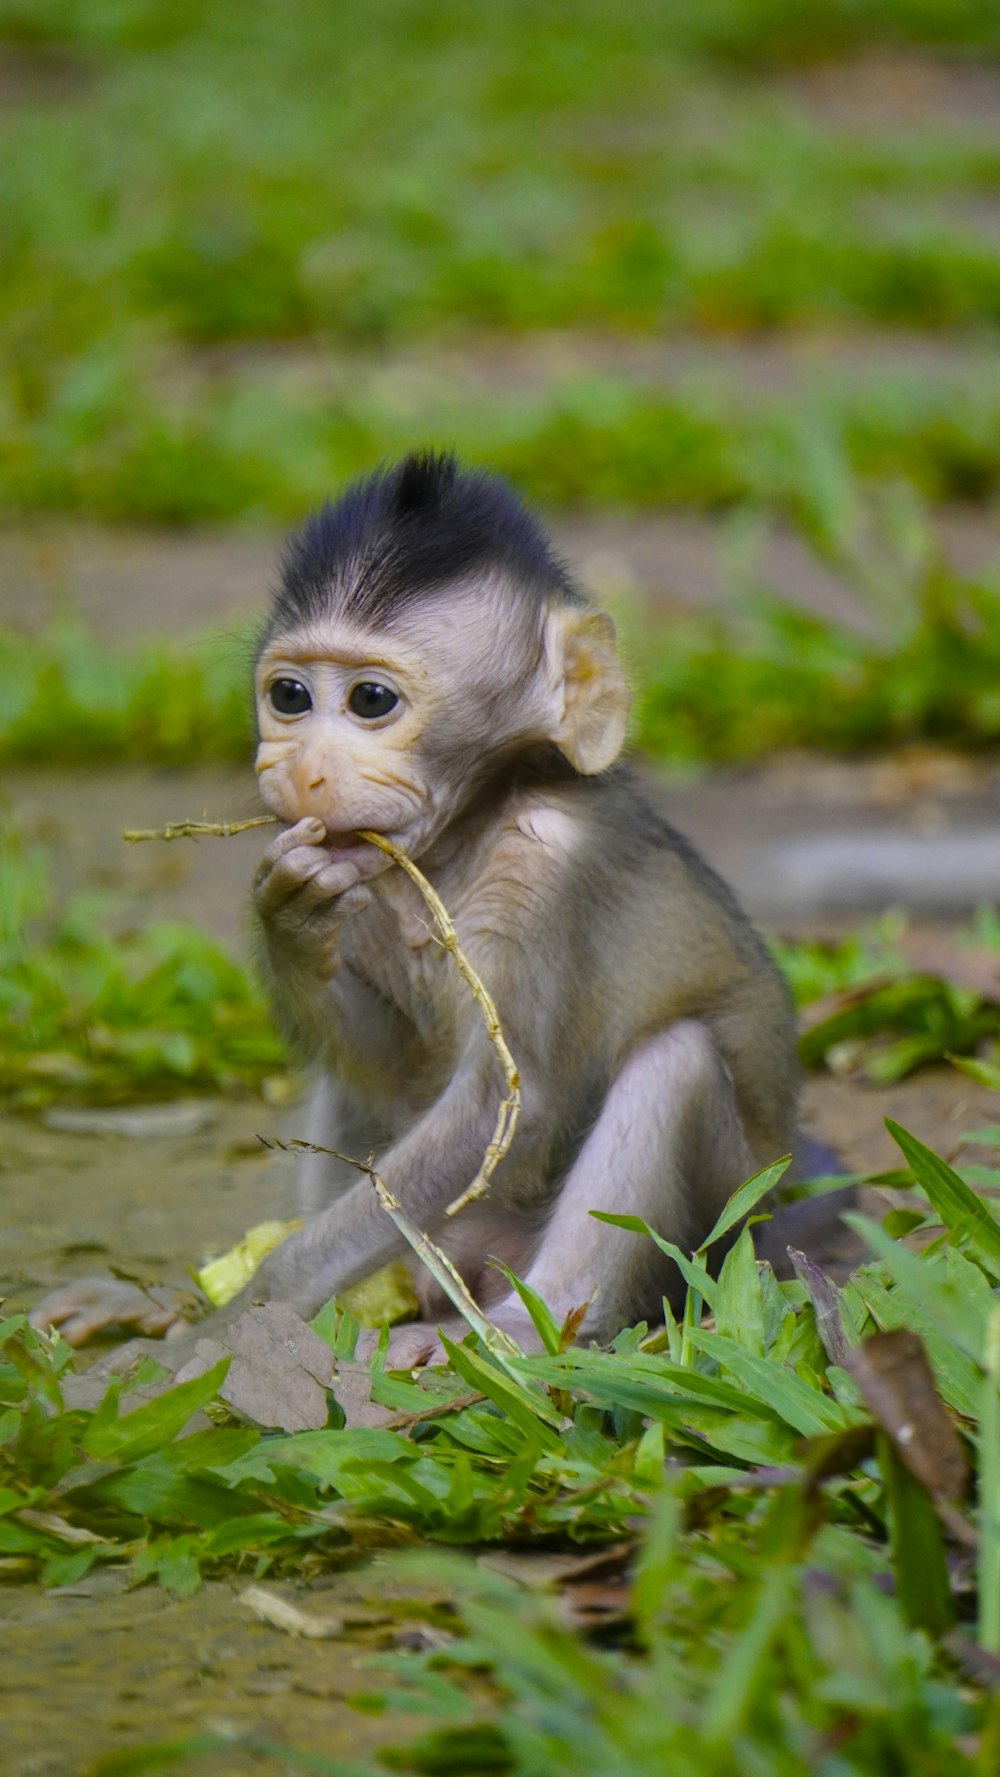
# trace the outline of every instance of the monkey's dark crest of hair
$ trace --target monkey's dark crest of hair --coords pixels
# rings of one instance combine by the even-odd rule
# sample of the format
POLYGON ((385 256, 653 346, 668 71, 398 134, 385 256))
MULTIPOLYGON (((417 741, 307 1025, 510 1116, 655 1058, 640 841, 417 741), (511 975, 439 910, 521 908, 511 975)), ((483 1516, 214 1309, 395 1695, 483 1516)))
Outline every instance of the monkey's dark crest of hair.
POLYGON ((422 451, 351 485, 337 501, 323 506, 288 543, 282 561, 282 577, 268 624, 269 636, 332 612, 372 627, 391 625, 393 617, 428 592, 491 568, 510 577, 525 595, 577 604, 583 602, 568 573, 552 549, 538 521, 504 479, 481 471, 462 471, 451 454, 422 451))

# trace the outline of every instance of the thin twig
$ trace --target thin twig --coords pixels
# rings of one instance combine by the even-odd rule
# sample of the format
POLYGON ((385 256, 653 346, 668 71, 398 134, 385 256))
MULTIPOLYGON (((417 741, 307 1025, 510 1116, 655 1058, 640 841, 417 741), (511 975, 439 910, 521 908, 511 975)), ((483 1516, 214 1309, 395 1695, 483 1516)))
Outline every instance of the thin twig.
POLYGON ((148 830, 125 830, 122 834, 123 840, 130 843, 154 840, 171 841, 179 838, 207 836, 229 837, 248 830, 268 825, 281 824, 278 815, 264 815, 238 821, 219 823, 186 820, 169 824, 162 829, 148 830))
POLYGON ((454 1216, 469 1203, 486 1193, 494 1171, 509 1150, 520 1112, 521 1092, 519 1072, 504 1035, 495 1003, 478 973, 460 948, 454 924, 440 896, 411 859, 393 842, 372 831, 361 830, 358 837, 375 845, 398 864, 414 882, 430 911, 438 929, 443 947, 449 951, 480 1008, 488 1035, 500 1062, 507 1090, 499 1108, 494 1133, 474 1180, 444 1212, 447 1217, 454 1216))

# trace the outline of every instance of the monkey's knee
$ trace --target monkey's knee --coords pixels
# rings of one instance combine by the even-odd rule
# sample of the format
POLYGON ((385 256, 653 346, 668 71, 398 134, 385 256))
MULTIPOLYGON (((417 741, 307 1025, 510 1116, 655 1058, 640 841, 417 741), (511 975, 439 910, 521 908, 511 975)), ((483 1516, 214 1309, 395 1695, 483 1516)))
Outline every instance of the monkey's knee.
POLYGON ((628 1057, 613 1085, 597 1128, 607 1121, 609 1141, 620 1156, 618 1171, 625 1162, 646 1176, 649 1186, 677 1219, 687 1207, 697 1223, 702 1207, 739 1185, 752 1164, 730 1073, 706 1025, 696 1020, 683 1020, 652 1036, 628 1057))
POLYGON ((581 1332, 603 1340, 634 1320, 658 1316, 663 1295, 677 1305, 685 1288, 677 1268, 650 1239, 594 1221, 591 1209, 635 1214, 682 1248, 696 1249, 727 1199, 752 1169, 729 1073, 706 1026, 690 1019, 649 1037, 625 1060, 564 1186, 528 1278, 558 1315, 590 1302, 581 1332))

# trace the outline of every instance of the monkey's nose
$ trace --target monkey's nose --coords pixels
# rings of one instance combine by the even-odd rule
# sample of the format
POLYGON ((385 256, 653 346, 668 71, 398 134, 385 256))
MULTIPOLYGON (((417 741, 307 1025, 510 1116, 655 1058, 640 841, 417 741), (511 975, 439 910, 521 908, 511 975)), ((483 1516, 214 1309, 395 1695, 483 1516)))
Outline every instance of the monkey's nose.
POLYGON ((291 775, 297 796, 306 805, 305 812, 322 813, 319 808, 313 808, 316 801, 327 788, 328 781, 325 767, 317 760, 302 759, 296 763, 291 775))

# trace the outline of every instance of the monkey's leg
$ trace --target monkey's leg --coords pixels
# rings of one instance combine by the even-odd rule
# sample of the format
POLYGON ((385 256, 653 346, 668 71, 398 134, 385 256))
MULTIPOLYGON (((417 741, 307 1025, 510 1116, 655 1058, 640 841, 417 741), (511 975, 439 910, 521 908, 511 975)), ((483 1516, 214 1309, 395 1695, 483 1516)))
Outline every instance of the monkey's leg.
MULTIPOLYGON (((693 1251, 733 1192, 756 1168, 746 1143, 730 1078, 705 1025, 686 1020, 647 1040, 625 1062, 564 1184, 525 1277, 561 1322, 572 1311, 590 1302, 579 1336, 605 1340, 636 1319, 658 1317, 664 1294, 678 1305, 684 1288, 676 1268, 650 1239, 593 1220, 591 1209, 637 1215, 681 1247, 693 1251)), ((444 1359, 427 1323, 415 1323, 392 1334, 388 1362, 400 1368, 444 1359)), ((538 1349, 539 1340, 520 1298, 512 1293, 488 1313, 527 1350, 538 1349)), ((443 1324, 450 1337, 461 1337, 465 1325, 449 1320, 443 1324)))
MULTIPOLYGON (((677 1269, 650 1240, 594 1220, 591 1209, 638 1215, 684 1250, 693 1251, 735 1189, 754 1171, 729 1074, 705 1025, 682 1020, 634 1050, 619 1073, 563 1187, 526 1278, 559 1318, 590 1301, 581 1335, 605 1339, 636 1319, 658 1315, 663 1294, 677 1304, 685 1293, 677 1269)), ((513 1333, 514 1321, 524 1325, 525 1312, 518 1298, 509 1298, 495 1317, 513 1333)))

